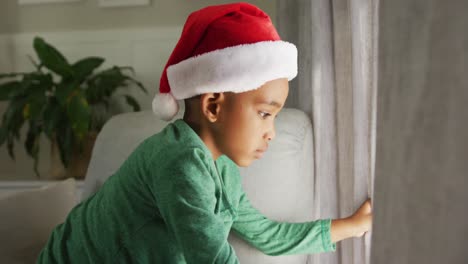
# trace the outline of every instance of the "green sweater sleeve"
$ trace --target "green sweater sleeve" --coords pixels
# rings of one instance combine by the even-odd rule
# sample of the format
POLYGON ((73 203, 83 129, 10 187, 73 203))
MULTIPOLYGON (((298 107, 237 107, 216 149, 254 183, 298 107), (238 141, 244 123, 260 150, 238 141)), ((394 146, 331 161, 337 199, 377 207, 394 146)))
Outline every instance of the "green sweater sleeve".
POLYGON ((181 154, 177 159, 176 166, 170 169, 169 176, 162 177, 154 184, 159 185, 155 194, 157 200, 160 213, 167 225, 170 232, 174 234, 177 242, 184 255, 186 263, 239 263, 237 258, 233 249, 227 240, 229 229, 225 226, 222 218, 215 214, 216 199, 215 192, 215 183, 211 175, 208 159, 203 157, 204 153, 200 150, 196 149, 192 149, 185 153, 181 154))
POLYGON ((246 192, 242 192, 240 198, 237 218, 232 227, 235 232, 243 239, 267 255, 313 254, 323 252, 335 251, 337 245, 331 242, 330 230, 331 224, 331 219, 300 223, 284 223, 273 221, 268 219, 252 206, 245 193, 246 192))

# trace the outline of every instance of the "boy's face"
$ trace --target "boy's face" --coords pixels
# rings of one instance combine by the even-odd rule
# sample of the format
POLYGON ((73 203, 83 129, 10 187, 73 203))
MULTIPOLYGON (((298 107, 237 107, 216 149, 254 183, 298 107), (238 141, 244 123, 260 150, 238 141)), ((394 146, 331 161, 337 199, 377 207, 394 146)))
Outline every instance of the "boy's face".
POLYGON ((236 94, 232 93, 228 94, 223 102, 217 123, 216 144, 221 153, 225 154, 239 166, 244 167, 249 165, 256 159, 261 158, 268 147, 269 142, 275 137, 275 117, 283 107, 289 92, 288 81, 285 77, 268 82, 256 90, 236 94))

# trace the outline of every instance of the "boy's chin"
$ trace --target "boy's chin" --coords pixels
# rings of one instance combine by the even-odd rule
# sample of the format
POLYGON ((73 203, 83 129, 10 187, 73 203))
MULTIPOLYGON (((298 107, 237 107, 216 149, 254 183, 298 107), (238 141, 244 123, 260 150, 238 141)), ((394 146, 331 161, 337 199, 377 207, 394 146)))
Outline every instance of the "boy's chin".
POLYGON ((251 165, 255 159, 243 158, 244 159, 232 160, 238 165, 236 166, 243 167, 247 167, 251 165))

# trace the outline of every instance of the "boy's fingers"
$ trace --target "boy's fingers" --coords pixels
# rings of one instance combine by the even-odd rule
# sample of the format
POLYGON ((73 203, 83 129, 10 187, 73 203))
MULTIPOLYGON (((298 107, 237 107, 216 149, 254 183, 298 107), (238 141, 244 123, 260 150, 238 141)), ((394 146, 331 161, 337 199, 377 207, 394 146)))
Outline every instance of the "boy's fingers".
POLYGON ((367 231, 371 230, 372 226, 372 215, 369 215, 367 219, 368 227, 367 226, 367 231))
POLYGON ((368 200, 365 202, 364 203, 359 210, 360 211, 363 213, 368 214, 370 214, 372 212, 372 208, 371 205, 370 200, 368 200))

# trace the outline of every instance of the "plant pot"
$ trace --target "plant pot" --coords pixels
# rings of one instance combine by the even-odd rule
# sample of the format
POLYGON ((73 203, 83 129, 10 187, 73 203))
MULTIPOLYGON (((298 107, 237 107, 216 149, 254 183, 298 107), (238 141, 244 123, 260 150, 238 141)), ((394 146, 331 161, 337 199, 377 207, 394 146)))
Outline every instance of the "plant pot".
POLYGON ((86 174, 87 170, 91 157, 93 147, 97 136, 97 132, 89 132, 84 140, 83 147, 83 151, 80 153, 77 146, 71 156, 68 168, 65 168, 60 158, 59 149, 57 144, 54 139, 51 143, 51 157, 49 173, 49 180, 61 180, 67 178, 85 179, 86 174))

